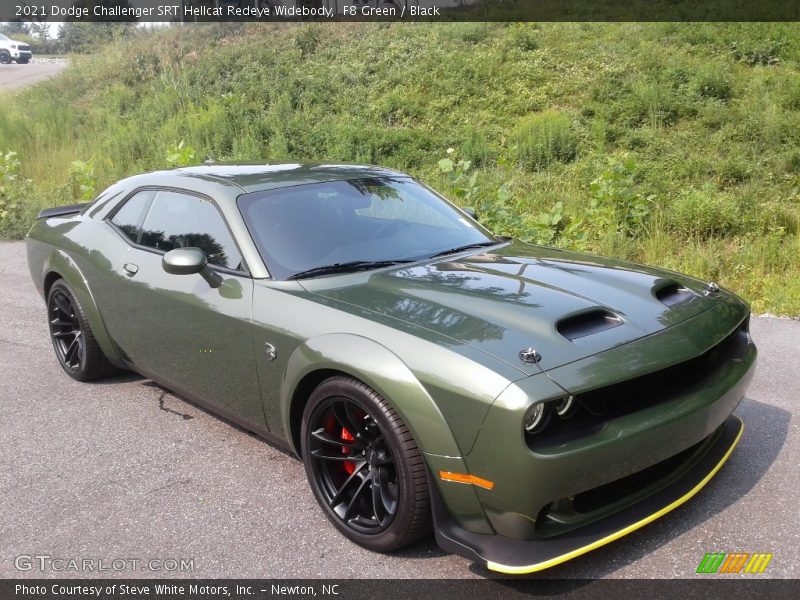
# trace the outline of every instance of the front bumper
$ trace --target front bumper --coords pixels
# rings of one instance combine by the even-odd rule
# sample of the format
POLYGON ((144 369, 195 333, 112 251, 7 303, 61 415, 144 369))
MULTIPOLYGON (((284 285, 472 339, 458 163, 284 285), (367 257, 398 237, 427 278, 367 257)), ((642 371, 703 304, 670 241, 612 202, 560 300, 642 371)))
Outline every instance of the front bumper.
MULTIPOLYGON (((747 308, 732 300, 663 332, 553 370, 518 381, 504 390, 488 411, 472 450, 462 458, 426 456, 430 470, 468 473, 493 483, 489 488, 435 480, 444 510, 437 518, 437 534, 442 547, 506 572, 527 572, 542 569, 602 545, 649 522, 688 499, 710 478, 740 435, 730 417, 743 398, 754 373, 757 351, 748 332, 747 308), (544 446, 523 434, 522 421, 532 401, 557 399, 568 390, 579 398, 596 389, 613 389, 611 400, 631 410, 601 418, 597 429, 581 429, 580 437, 550 437, 544 446), (668 375, 652 381, 638 377, 656 372, 668 375), (619 381, 632 384, 632 391, 611 387, 619 381), (688 365, 691 369, 675 375, 670 364, 682 369, 688 365), (665 356, 673 361, 664 365, 665 356)), ((562 423, 574 423, 575 415, 562 423)))
POLYGON ((682 469, 680 478, 641 501, 621 511, 564 534, 551 538, 527 540, 504 536, 474 533, 459 526, 452 521, 440 497, 434 490, 433 501, 436 540, 444 550, 484 564, 491 570, 511 574, 522 574, 543 570, 571 559, 625 536, 673 510, 697 494, 711 479, 727 460, 741 437, 744 427, 739 417, 729 416, 721 426, 703 441, 687 469, 682 469))

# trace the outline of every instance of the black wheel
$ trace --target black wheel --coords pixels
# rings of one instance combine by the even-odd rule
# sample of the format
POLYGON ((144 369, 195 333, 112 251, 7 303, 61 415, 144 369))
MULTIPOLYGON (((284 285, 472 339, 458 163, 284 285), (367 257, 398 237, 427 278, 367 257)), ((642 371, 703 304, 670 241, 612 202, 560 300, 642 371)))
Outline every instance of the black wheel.
POLYGON ((11 58, 10 54, 6 51, 4 50, 0 50, 0 64, 8 64, 11 62, 11 58))
POLYGON ((55 352, 60 364, 66 373, 78 381, 90 381, 111 375, 116 369, 106 358, 94 337, 83 309, 70 288, 64 280, 59 279, 49 289, 47 304, 50 333, 55 352))
POLYGON ((423 458, 408 429, 387 401, 363 383, 341 375, 326 380, 314 391, 304 411, 301 434, 305 469, 314 494, 326 515, 345 536, 370 550, 382 552, 394 550, 413 543, 431 530, 431 512, 427 477, 423 458))

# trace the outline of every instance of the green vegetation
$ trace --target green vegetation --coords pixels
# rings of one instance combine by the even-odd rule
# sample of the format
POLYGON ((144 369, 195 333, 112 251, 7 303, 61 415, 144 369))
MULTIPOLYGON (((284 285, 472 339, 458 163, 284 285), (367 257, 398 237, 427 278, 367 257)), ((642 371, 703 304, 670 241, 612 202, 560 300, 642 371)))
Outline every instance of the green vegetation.
POLYGON ((72 21, 63 23, 54 36, 48 22, 40 23, 8 22, 0 23, 0 33, 5 34, 13 39, 30 45, 34 55, 61 55, 67 53, 90 53, 95 52, 104 45, 110 42, 123 40, 134 36, 137 29, 134 23, 124 22, 90 23, 72 21))
POLYGON ((2 189, 28 186, 21 203, 19 190, 0 196, 8 214, 0 223, 0 235, 21 237, 37 209, 75 200, 121 177, 141 171, 203 160, 312 159, 376 163, 409 171, 463 204, 477 207, 482 220, 499 232, 541 243, 602 253, 683 271, 730 287, 753 303, 755 311, 800 315, 800 38, 796 24, 453 24, 226 25, 187 26, 140 35, 80 58, 58 79, 25 91, 25 102, 0 102, 0 152, 15 151, 22 162, 17 178, 2 189))

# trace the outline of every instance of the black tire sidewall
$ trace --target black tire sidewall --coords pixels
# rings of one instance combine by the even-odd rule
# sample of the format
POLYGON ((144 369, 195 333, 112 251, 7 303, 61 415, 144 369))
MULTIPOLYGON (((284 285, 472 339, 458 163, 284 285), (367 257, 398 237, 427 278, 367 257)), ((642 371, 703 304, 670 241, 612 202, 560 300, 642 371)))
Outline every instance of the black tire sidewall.
POLYGON ((68 296, 76 311, 76 316, 78 320, 83 338, 84 350, 84 356, 80 366, 77 370, 73 370, 66 366, 63 361, 57 347, 51 331, 51 341, 58 361, 63 370, 71 377, 80 381, 85 375, 88 362, 88 348, 86 348, 86 328, 88 325, 83 314, 82 308, 70 286, 62 279, 53 283, 48 293, 47 300, 48 319, 50 319, 51 302, 54 295, 57 291, 60 291, 68 296))
POLYGON ((312 394, 305 409, 301 429, 302 455, 307 477, 315 497, 329 520, 348 538, 360 545, 377 552, 389 552, 405 545, 402 541, 411 525, 413 518, 412 506, 415 492, 411 487, 412 475, 399 438, 395 428, 382 408, 374 400, 376 393, 356 381, 341 377, 336 377, 323 382, 312 394), (398 483, 398 508, 393 520, 388 528, 377 534, 369 535, 352 530, 335 515, 324 499, 319 489, 312 462, 307 451, 310 432, 309 424, 324 401, 332 397, 341 397, 353 401, 369 414, 378 425, 394 457, 398 483))
POLYGON ((0 51, 0 64, 10 64, 11 62, 11 54, 6 51, 0 51))
POLYGON ((84 359, 78 369, 74 370, 68 368, 62 361, 50 329, 51 340, 58 363, 69 376, 77 381, 86 382, 104 378, 115 373, 118 369, 107 358, 100 347, 91 328, 83 306, 77 297, 72 288, 64 279, 57 279, 48 290, 47 299, 48 322, 50 317, 51 300, 54 293, 59 290, 69 296, 74 307, 83 338, 84 352, 84 359))

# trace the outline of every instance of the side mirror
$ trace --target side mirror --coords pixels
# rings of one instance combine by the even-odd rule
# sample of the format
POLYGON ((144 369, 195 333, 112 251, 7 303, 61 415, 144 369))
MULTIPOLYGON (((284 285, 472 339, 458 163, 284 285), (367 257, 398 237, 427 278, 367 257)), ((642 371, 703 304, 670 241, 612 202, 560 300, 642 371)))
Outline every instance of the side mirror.
POLYGON ((220 286, 222 282, 221 276, 209 269, 207 265, 207 257, 203 250, 196 248, 178 248, 168 252, 163 256, 162 263, 162 267, 165 272, 175 275, 183 275, 200 274, 213 289, 220 286))
POLYGON ((474 207, 461 207, 461 210, 465 213, 470 217, 476 221, 478 221, 478 216, 476 211, 474 207))

